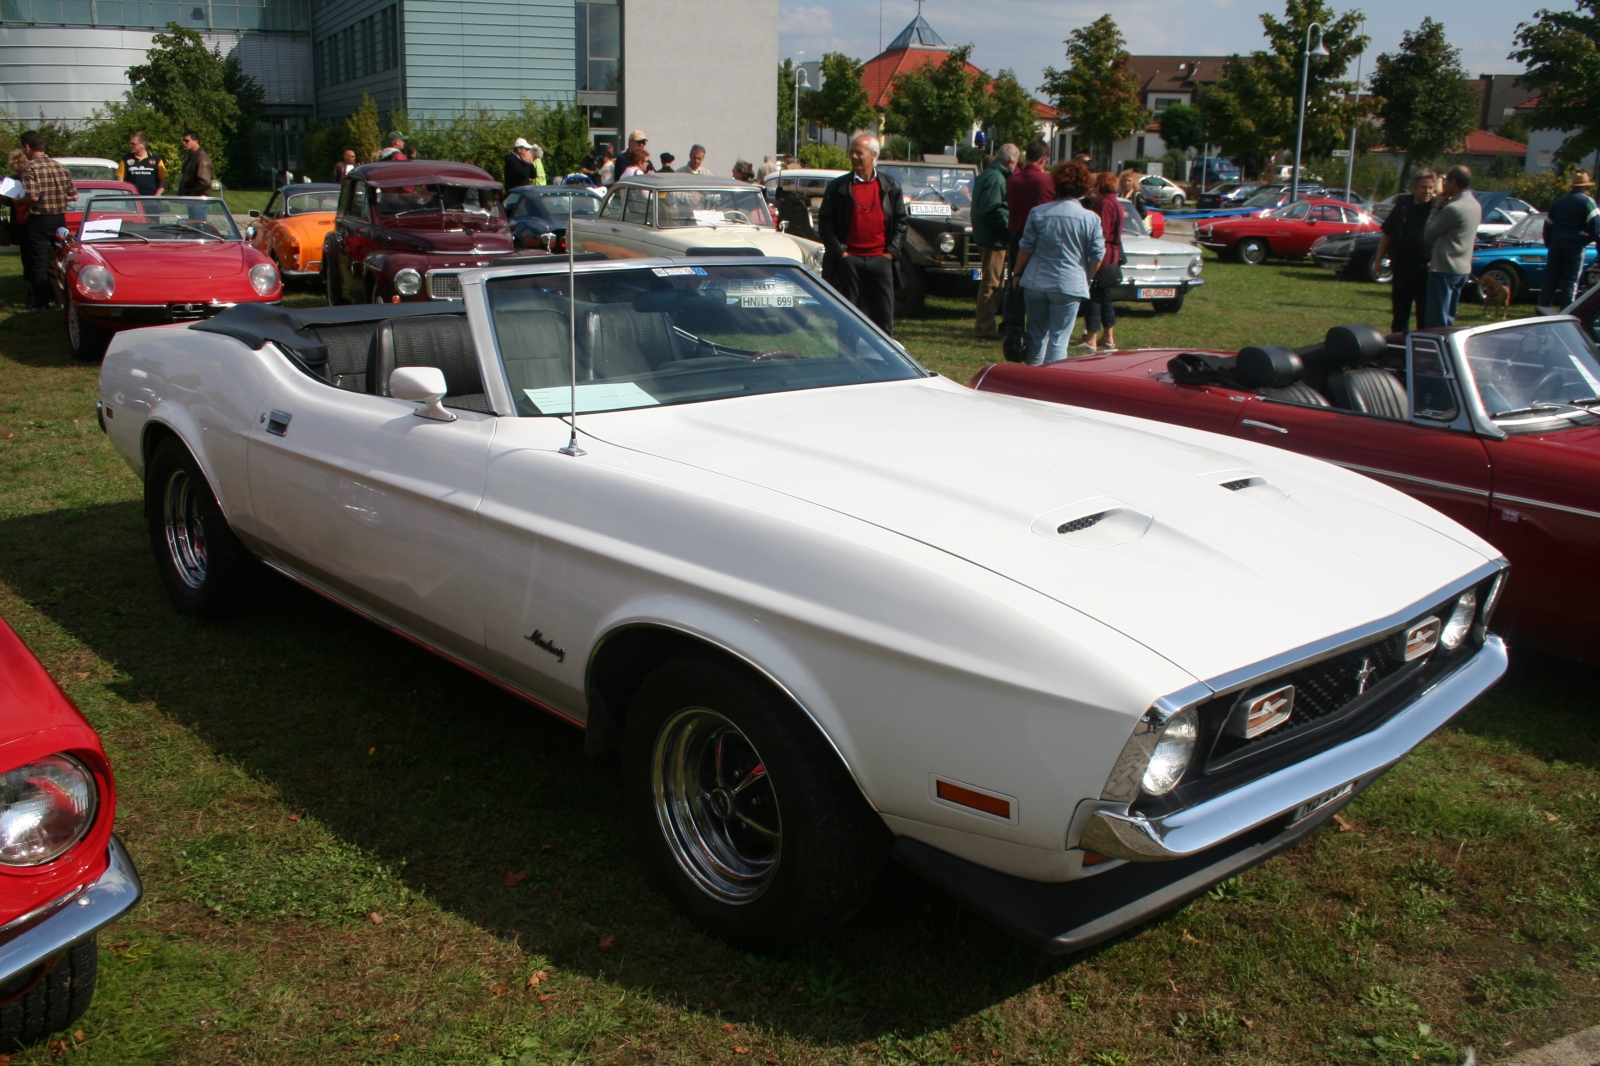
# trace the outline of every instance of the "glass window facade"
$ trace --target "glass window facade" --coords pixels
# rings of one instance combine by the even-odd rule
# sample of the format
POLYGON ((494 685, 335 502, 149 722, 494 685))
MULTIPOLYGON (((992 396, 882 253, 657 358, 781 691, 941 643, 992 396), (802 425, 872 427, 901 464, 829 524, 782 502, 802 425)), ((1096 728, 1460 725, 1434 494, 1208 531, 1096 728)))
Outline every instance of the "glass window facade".
POLYGON ((613 0, 579 0, 575 5, 575 74, 576 90, 583 91, 617 92, 620 88, 621 68, 621 7, 613 0))
POLYGON ((196 30, 310 32, 310 0, 188 0, 182 3, 148 2, 144 0, 0 0, 0 24, 55 25, 140 29, 162 29, 171 21, 196 30))
POLYGON ((399 64, 398 5, 392 5, 313 42, 313 66, 315 85, 319 89, 340 84, 396 68, 399 64))

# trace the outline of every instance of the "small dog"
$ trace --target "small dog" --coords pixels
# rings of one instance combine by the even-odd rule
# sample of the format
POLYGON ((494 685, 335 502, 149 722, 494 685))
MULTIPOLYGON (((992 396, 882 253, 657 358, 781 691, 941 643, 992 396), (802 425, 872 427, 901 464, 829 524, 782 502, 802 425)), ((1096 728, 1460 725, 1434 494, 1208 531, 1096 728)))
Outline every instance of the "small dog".
POLYGON ((1493 317, 1497 308, 1499 312, 1499 318, 1504 319, 1508 317, 1511 293, 1507 287, 1492 275, 1478 278, 1478 285, 1483 297, 1485 319, 1493 317))

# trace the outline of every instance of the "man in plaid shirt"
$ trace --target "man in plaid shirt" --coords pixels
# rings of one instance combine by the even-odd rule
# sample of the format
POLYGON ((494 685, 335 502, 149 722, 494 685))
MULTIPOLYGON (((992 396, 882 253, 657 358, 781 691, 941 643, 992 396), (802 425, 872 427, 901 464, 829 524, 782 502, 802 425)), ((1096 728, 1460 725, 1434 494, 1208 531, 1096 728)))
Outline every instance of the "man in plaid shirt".
POLYGON ((43 138, 39 132, 31 130, 22 133, 21 144, 29 163, 21 180, 26 194, 19 200, 29 208, 23 247, 25 276, 33 291, 32 313, 45 313, 52 309, 54 294, 48 273, 55 231, 64 225, 66 211, 77 194, 68 169, 45 154, 43 138))

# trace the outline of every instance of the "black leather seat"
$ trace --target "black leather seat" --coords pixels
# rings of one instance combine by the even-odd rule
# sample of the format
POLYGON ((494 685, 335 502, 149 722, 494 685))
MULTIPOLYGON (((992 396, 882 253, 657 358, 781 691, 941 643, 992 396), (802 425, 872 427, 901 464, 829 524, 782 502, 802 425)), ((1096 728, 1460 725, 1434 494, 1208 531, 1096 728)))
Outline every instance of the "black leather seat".
POLYGON ((1240 384, 1253 389, 1261 396, 1278 401, 1313 406, 1329 406, 1328 401, 1318 391, 1301 381, 1305 368, 1300 355, 1291 349, 1275 346, 1261 346, 1242 349, 1236 359, 1234 377, 1240 384))
POLYGON ((351 391, 366 392, 366 386, 369 355, 375 330, 375 323, 365 322, 315 327, 302 331, 326 347, 327 359, 325 370, 328 379, 334 386, 351 391))
POLYGON ((629 377, 649 373, 664 363, 682 358, 668 313, 636 311, 632 303, 597 303, 578 306, 578 335, 580 375, 584 366, 590 367, 594 380, 629 377))
POLYGON ((403 367, 435 367, 443 371, 446 382, 445 406, 487 413, 489 409, 475 349, 465 316, 444 314, 391 319, 382 322, 372 340, 368 357, 367 381, 368 392, 389 396, 389 378, 394 370, 403 367))
POLYGON ((1358 324, 1334 327, 1328 331, 1325 346, 1328 358, 1341 368, 1328 374, 1324 390, 1334 406, 1343 409, 1396 420, 1405 420, 1408 416, 1408 399, 1404 385, 1393 373, 1372 364, 1385 356, 1388 349, 1386 337, 1374 327, 1358 324))

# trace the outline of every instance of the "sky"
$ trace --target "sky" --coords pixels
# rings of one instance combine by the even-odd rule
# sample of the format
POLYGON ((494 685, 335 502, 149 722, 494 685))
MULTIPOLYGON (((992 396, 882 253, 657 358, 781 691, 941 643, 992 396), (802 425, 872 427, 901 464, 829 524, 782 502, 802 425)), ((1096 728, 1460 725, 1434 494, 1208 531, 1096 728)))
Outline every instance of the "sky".
MULTIPOLYGON (((1282 18, 1282 0, 1119 0, 1114 6, 1102 0, 925 0, 922 15, 949 45, 974 44, 973 63, 991 73, 1011 67, 1025 86, 1036 90, 1046 66, 1065 67, 1063 42, 1071 30, 1111 12, 1134 54, 1225 55, 1250 52, 1264 45, 1259 15, 1265 9, 1282 18)), ((1361 72, 1367 75, 1378 53, 1397 50, 1403 31, 1416 28, 1427 15, 1442 21, 1469 74, 1519 72, 1522 66, 1508 58, 1518 22, 1530 20, 1539 8, 1570 9, 1571 0, 1461 0, 1451 6, 1417 0, 1388 0, 1364 5, 1331 0, 1336 12, 1357 8, 1367 14, 1366 31, 1371 40, 1361 72)), ((780 0, 780 55, 811 60, 836 50, 865 61, 880 52, 880 5, 884 46, 917 14, 914 0, 780 0)))

